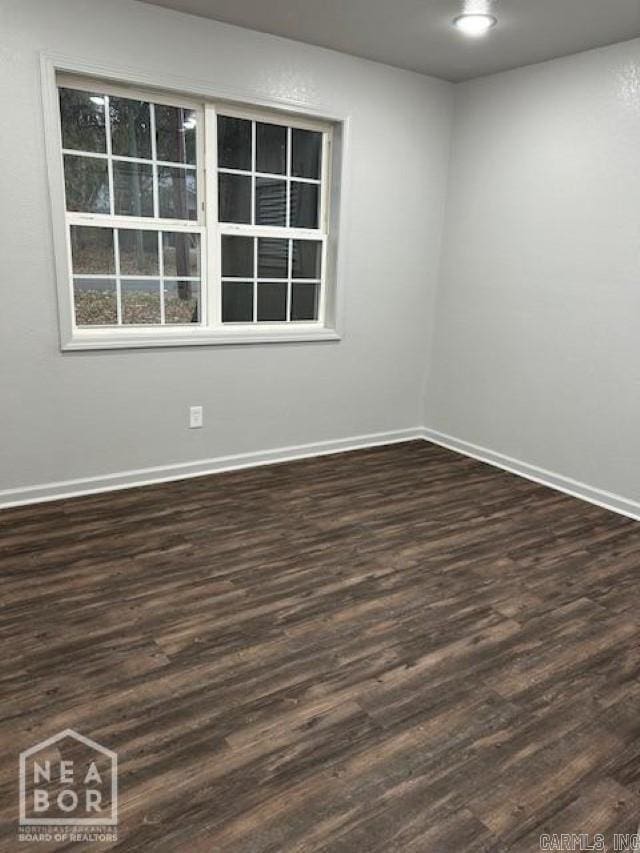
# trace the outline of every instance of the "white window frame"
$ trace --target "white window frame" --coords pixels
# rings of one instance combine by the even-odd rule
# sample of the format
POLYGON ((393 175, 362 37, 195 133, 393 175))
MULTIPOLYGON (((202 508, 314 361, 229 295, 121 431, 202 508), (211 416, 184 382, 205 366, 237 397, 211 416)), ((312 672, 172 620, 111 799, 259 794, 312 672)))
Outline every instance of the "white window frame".
MULTIPOLYGON (((344 263, 344 243, 338 239, 338 225, 344 231, 346 186, 346 152, 348 136, 348 117, 312 105, 264 98, 253 92, 232 92, 156 72, 116 68, 47 53, 41 57, 45 130, 57 279, 61 350, 74 350, 227 344, 337 341, 343 336, 342 290, 339 279, 344 263), (198 220, 181 220, 66 212, 58 92, 59 84, 115 95, 200 110, 197 143, 198 220), (187 325, 75 327, 69 225, 107 225, 111 227, 163 231, 184 231, 201 234, 201 297, 200 322, 187 325), (217 113, 323 132, 319 228, 290 228, 218 222, 217 113), (257 322, 247 323, 221 323, 222 286, 220 252, 222 234, 322 241, 322 260, 318 320, 310 321, 257 322)), ((289 311, 291 299, 291 273, 289 269, 287 303, 289 311)))

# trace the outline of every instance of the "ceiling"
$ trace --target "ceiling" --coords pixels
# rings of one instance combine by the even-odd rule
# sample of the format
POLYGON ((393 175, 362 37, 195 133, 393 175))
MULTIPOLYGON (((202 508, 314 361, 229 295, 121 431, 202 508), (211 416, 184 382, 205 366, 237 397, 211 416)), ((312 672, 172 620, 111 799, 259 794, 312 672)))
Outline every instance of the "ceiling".
POLYGON ((451 20, 461 9, 461 0, 144 0, 156 5, 262 31, 454 81, 460 81, 633 38, 640 36, 640 0, 496 0, 494 8, 499 22, 489 35, 480 39, 466 38, 451 26, 451 20))

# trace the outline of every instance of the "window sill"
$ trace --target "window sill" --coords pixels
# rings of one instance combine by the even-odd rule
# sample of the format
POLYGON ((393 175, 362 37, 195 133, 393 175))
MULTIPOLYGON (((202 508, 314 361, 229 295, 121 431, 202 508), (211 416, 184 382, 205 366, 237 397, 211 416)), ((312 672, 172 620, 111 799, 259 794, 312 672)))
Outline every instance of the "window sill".
POLYGON ((114 332, 110 330, 76 330, 70 339, 62 343, 61 348, 62 352, 73 351, 177 347, 224 345, 318 342, 327 341, 340 341, 340 335, 333 329, 317 326, 313 327, 289 329, 273 328, 237 328, 225 330, 197 329, 185 329, 165 330, 161 334, 156 330, 139 329, 114 332))

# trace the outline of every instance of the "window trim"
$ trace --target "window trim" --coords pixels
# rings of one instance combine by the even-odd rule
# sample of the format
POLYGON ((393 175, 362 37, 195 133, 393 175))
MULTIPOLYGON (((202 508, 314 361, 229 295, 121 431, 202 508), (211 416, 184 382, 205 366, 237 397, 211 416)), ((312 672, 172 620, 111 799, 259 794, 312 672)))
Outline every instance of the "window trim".
MULTIPOLYGON (((156 71, 99 65, 92 61, 44 52, 41 56, 45 141, 47 158, 58 297, 60 341, 61 351, 229 344, 339 341, 344 335, 342 272, 344 265, 344 240, 338 238, 345 230, 348 179, 346 167, 349 131, 349 117, 324 107, 298 101, 266 98, 256 91, 236 91, 156 71), (75 328, 71 284, 71 261, 67 235, 63 164, 57 87, 68 76, 82 79, 83 84, 94 80, 105 93, 152 96, 155 102, 201 109, 204 115, 204 125, 212 121, 216 124, 216 108, 223 104, 225 115, 275 122, 286 117, 298 128, 324 131, 331 124, 332 146, 324 145, 323 158, 324 179, 321 184, 321 216, 326 217, 330 205, 331 229, 327 237, 326 229, 298 229, 300 238, 323 240, 323 274, 326 280, 321 292, 318 321, 214 325, 130 327, 75 328)), ((248 227, 259 236, 284 236, 295 239, 295 229, 237 225, 217 222, 217 152, 204 151, 205 144, 214 145, 216 136, 206 133, 200 133, 198 175, 199 205, 204 197, 206 207, 205 220, 181 221, 143 218, 147 230, 189 230, 202 233, 202 292, 207 294, 209 315, 220 321, 220 299, 215 298, 221 283, 217 246, 221 234, 247 233, 248 227), (209 287, 204 281, 209 271, 209 287)), ((73 213, 78 224, 96 224, 102 219, 115 220, 105 214, 73 213)), ((121 217, 123 227, 134 228, 142 219, 135 217, 121 217)))

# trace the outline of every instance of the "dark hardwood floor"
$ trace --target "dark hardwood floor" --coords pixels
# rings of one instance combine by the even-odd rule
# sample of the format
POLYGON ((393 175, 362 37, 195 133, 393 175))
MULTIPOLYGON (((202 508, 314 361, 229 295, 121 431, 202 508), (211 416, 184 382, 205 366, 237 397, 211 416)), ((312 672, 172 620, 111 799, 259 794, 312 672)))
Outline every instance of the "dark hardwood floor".
MULTIPOLYGON (((611 834, 635 831, 640 821, 640 527, 637 523, 427 443, 397 445, 0 512, 1 615, 0 849, 54 850, 55 846, 17 842, 18 752, 68 726, 118 752, 121 820, 117 850, 253 853, 289 851, 462 853, 466 851, 538 851, 540 833, 583 832, 611 834)), ((65 849, 98 849, 98 845, 69 844, 65 849)))

